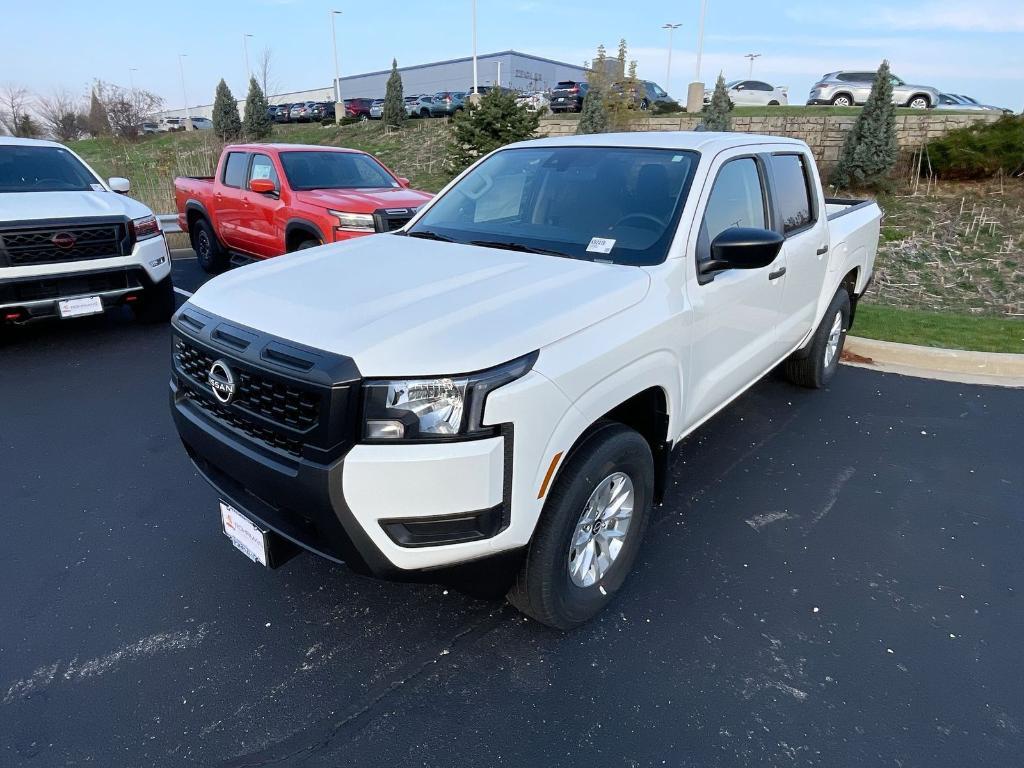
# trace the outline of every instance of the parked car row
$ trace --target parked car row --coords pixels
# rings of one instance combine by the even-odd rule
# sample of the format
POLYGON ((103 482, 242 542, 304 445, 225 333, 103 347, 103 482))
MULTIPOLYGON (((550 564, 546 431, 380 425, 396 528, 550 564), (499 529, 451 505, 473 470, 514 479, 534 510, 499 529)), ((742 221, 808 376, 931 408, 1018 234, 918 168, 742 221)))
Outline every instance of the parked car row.
MULTIPOLYGON (((876 72, 861 70, 842 70, 825 74, 812 88, 806 103, 810 105, 828 105, 844 107, 862 105, 866 102, 875 79, 876 72)), ((908 83, 899 77, 891 75, 893 90, 892 100, 895 105, 919 109, 937 108, 951 110, 1013 112, 1006 109, 980 103, 969 97, 944 93, 932 86, 908 83)))

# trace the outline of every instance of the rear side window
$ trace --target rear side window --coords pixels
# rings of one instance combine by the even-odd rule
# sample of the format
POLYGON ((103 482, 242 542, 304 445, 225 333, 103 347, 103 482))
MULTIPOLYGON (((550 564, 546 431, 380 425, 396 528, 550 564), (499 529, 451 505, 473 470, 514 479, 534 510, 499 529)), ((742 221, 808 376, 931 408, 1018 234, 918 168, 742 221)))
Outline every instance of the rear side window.
POLYGON ((797 154, 773 155, 771 159, 778 208, 785 235, 809 227, 814 220, 810 191, 809 176, 804 156, 797 154))
POLYGON ((699 251, 702 259, 710 257, 710 243, 723 231, 732 227, 767 228, 764 196, 758 164, 753 158, 738 158, 723 165, 714 183, 704 216, 701 239, 706 241, 707 249, 702 247, 699 251))
POLYGON ((228 154, 223 175, 223 181, 224 185, 237 188, 241 188, 245 182, 246 169, 248 158, 248 154, 241 152, 232 152, 228 154))

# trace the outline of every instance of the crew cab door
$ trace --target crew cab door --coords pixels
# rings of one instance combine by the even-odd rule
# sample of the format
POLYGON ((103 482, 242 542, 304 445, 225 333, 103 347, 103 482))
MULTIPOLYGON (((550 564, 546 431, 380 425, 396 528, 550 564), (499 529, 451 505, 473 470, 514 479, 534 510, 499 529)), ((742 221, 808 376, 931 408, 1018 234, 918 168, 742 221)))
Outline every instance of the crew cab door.
POLYGON ((215 181, 213 199, 214 213, 218 229, 217 234, 223 244, 229 248, 239 250, 246 250, 243 236, 241 231, 248 213, 248 205, 244 198, 246 181, 248 170, 249 154, 241 151, 232 151, 227 154, 222 165, 221 176, 215 181))
POLYGON ((282 199, 282 191, 279 173, 271 156, 261 153, 252 153, 247 176, 245 189, 242 193, 245 213, 240 223, 239 235, 246 251, 253 255, 261 257, 271 257, 284 254, 284 228, 279 221, 279 213, 286 203, 282 199), (249 185, 254 180, 268 180, 274 182, 277 189, 277 193, 259 193, 252 190, 249 185))
POLYGON ((688 265, 687 292, 694 319, 690 327, 690 364, 683 395, 686 426, 692 426, 706 418, 767 371, 778 359, 777 329, 781 308, 779 273, 786 264, 782 252, 770 266, 756 269, 730 269, 700 277, 698 264, 711 258, 710 244, 718 234, 730 227, 771 228, 768 200, 767 171, 763 158, 740 149, 720 154, 712 167, 697 210, 695 232, 691 234, 692 265, 688 265))
POLYGON ((782 304, 779 327, 779 355, 792 351, 814 327, 816 313, 828 266, 829 233, 820 186, 812 158, 798 151, 772 153, 768 158, 773 202, 776 214, 776 230, 786 238, 783 248, 786 262, 786 272, 780 282, 782 289, 782 304))

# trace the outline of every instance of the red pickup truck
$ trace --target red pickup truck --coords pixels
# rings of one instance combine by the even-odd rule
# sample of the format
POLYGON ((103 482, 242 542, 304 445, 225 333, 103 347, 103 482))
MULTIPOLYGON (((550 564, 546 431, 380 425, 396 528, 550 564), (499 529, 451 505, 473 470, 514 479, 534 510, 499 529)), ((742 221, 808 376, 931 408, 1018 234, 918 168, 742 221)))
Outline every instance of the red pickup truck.
POLYGON ((408 179, 398 177, 371 155, 357 150, 319 146, 280 144, 227 145, 222 153, 215 177, 178 177, 173 181, 180 229, 188 233, 200 264, 208 273, 224 270, 235 255, 243 260, 262 259, 318 245, 401 228, 432 195, 408 188, 408 179))

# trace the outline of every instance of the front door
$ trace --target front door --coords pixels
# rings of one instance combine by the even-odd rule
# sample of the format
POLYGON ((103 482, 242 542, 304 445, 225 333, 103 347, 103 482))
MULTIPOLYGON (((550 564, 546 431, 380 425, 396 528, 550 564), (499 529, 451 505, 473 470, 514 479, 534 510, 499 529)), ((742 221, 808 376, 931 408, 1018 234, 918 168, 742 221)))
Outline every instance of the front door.
POLYGON ((782 294, 778 273, 786 263, 782 252, 770 266, 758 269, 730 269, 714 274, 713 279, 698 277, 697 264, 711 258, 710 244, 718 234, 731 227, 770 228, 765 166, 760 158, 733 151, 718 159, 711 170, 712 186, 704 191, 697 219, 700 223, 693 249, 695 263, 687 280, 687 292, 694 318, 690 330, 690 364, 683 395, 686 409, 686 427, 692 426, 703 420, 771 367, 778 358, 777 334, 782 294))
POLYGON ((283 232, 284 228, 276 225, 277 215, 284 205, 280 198, 281 186, 278 172, 271 157, 260 153, 253 153, 244 194, 247 205, 247 216, 240 224, 240 236, 244 243, 246 252, 259 257, 269 257, 284 254, 283 232), (275 194, 263 194, 255 192, 248 188, 251 181, 256 179, 273 181, 279 191, 275 194))

